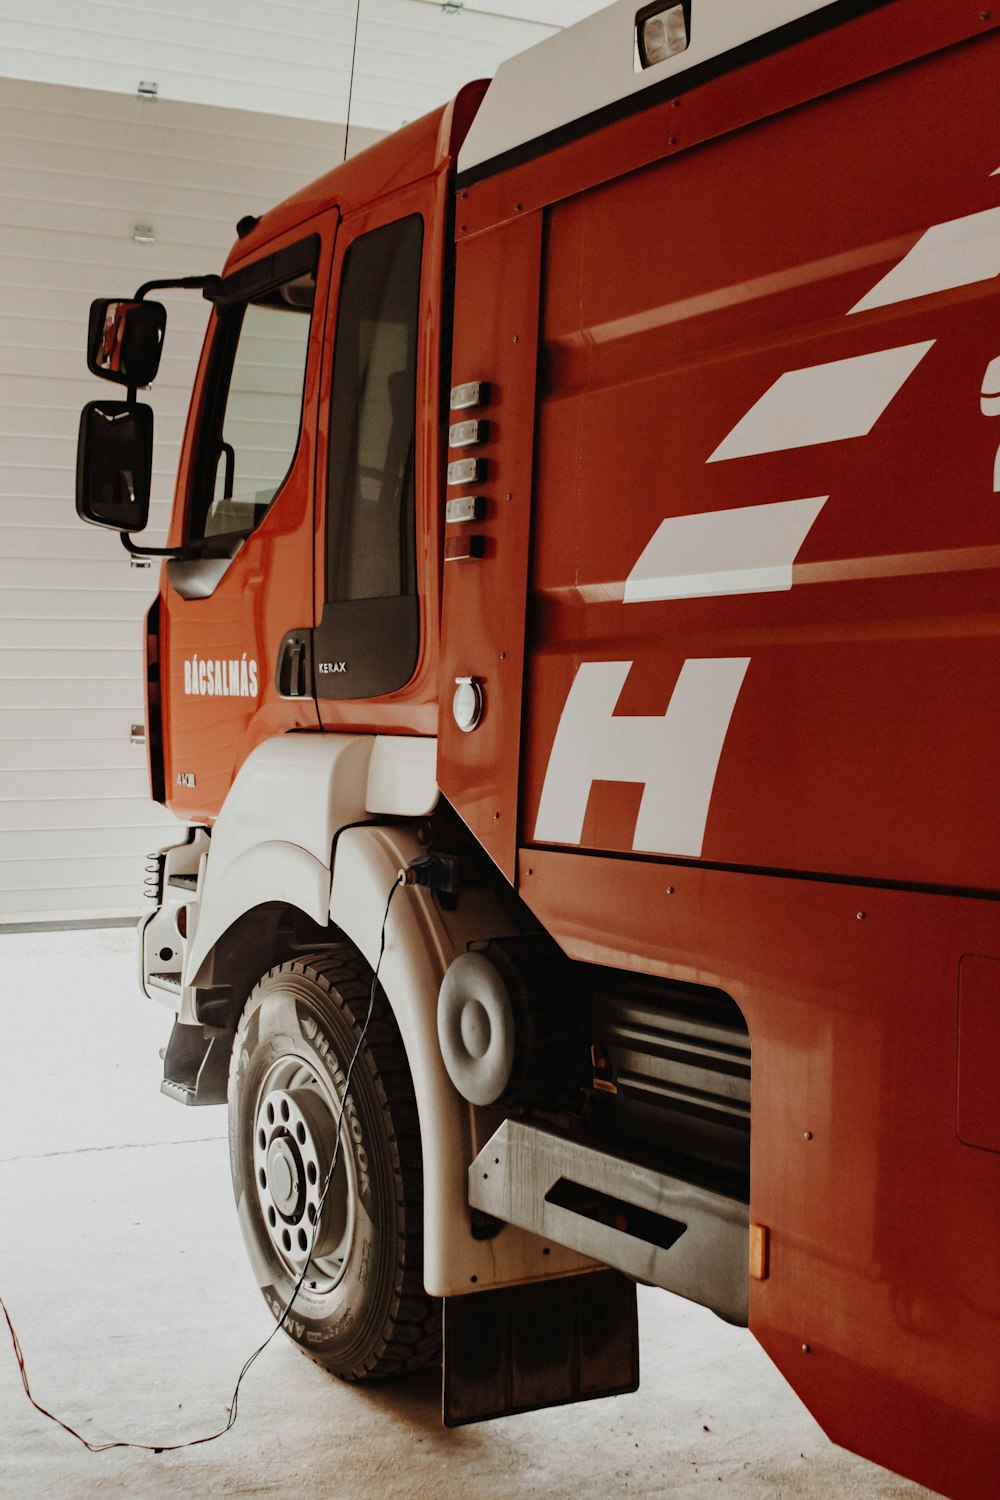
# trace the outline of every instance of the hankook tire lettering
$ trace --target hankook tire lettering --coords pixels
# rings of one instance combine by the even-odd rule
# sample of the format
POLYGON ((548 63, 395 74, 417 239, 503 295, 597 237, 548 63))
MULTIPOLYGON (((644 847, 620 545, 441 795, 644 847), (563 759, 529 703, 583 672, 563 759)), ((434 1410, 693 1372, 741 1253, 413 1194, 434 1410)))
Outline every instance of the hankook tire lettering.
POLYGON ((329 1041, 319 1028, 315 1027, 310 1039, 326 1065, 338 1095, 343 1102, 343 1118, 356 1148, 355 1155, 359 1179, 358 1188, 360 1196, 370 1195, 369 1162, 364 1142, 363 1129, 352 1095, 345 1093, 347 1081, 345 1073, 338 1063, 329 1041))

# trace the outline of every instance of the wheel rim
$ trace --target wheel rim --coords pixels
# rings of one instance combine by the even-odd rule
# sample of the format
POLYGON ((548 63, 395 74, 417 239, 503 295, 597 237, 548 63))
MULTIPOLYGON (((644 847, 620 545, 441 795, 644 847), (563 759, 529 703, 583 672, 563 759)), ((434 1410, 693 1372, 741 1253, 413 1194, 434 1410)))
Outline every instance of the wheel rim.
POLYGON ((303 1057, 287 1054, 272 1065, 261 1084, 254 1115, 253 1136, 254 1181, 265 1230, 276 1253, 294 1280, 307 1268, 306 1281, 312 1291, 323 1292, 336 1288, 344 1273, 356 1230, 358 1197, 353 1152, 344 1138, 320 1215, 320 1205, 331 1167, 340 1105, 332 1096, 329 1087, 303 1057))

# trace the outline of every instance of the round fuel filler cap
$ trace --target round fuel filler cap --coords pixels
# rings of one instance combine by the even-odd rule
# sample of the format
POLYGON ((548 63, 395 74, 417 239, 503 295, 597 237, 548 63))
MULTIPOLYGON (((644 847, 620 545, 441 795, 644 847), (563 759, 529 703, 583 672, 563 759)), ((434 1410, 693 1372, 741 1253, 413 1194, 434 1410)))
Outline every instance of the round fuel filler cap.
POLYGON ((479 679, 472 677, 457 677, 452 707, 455 723, 462 732, 469 733, 476 729, 481 720, 484 711, 485 701, 482 685, 479 679))

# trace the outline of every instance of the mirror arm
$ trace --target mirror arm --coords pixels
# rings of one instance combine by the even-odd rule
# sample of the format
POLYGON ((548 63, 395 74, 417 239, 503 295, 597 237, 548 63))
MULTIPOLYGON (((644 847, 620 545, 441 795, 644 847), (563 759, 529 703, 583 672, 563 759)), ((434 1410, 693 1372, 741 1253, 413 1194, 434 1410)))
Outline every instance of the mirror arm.
POLYGON ((203 276, 192 276, 179 278, 149 281, 141 285, 135 293, 134 301, 142 301, 148 293, 154 290, 177 288, 186 289, 204 290, 221 279, 215 274, 203 276))
POLYGON ((176 559, 187 560, 205 556, 208 549, 205 542, 199 542, 177 547, 147 548, 134 545, 126 532, 119 532, 122 545, 131 557, 146 558, 162 557, 176 559))
MULTIPOLYGON (((218 544, 207 539, 194 543, 177 547, 151 548, 135 546, 126 532, 119 532, 120 540, 130 557, 149 559, 160 557, 169 559, 190 560, 214 554, 218 544)), ((213 274, 150 281, 142 284, 136 291, 134 300, 140 302, 151 291, 171 288, 201 290, 210 296, 220 282, 220 278, 213 274)), ((136 402, 138 388, 130 383, 127 388, 128 403, 136 402)))

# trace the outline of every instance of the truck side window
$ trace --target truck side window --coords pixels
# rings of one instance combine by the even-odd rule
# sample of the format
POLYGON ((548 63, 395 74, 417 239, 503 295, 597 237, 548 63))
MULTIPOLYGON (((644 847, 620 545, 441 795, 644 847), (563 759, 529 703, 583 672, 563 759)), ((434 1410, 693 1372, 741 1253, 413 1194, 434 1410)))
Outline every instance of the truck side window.
POLYGON ((263 519, 289 471, 299 443, 308 344, 315 289, 315 241, 304 246, 296 248, 300 270, 276 282, 275 274, 288 268, 287 251, 283 267, 280 256, 268 257, 257 273, 258 288, 246 296, 256 266, 227 279, 218 308, 219 322, 199 443, 190 534, 193 538, 251 532, 263 519))
POLYGON ((331 412, 327 573, 327 599, 356 600, 415 593, 414 464, 417 323, 422 227, 420 216, 412 216, 363 235, 351 245, 345 258, 336 340, 331 412))
POLYGON ((326 600, 316 645, 318 696, 334 698, 362 698, 392 692, 407 683, 415 668, 419 644, 415 536, 415 463, 418 318, 423 222, 417 214, 360 235, 345 254, 338 311, 331 399, 327 509, 326 600), (326 656, 343 665, 333 674, 326 656))

